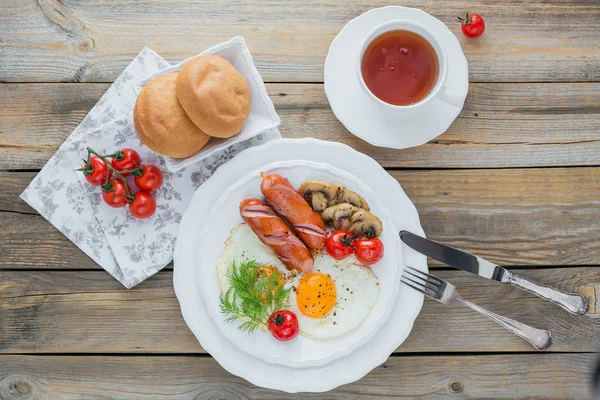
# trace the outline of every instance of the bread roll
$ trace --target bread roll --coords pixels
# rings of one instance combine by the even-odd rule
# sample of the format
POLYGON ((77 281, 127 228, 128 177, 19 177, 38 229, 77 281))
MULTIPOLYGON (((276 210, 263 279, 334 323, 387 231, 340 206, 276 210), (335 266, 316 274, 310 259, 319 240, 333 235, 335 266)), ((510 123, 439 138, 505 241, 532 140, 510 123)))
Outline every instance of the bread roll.
POLYGON ((212 55, 195 57, 184 65, 177 78, 177 98, 189 117, 202 131, 211 136, 221 138, 228 138, 238 133, 242 130, 250 111, 250 92, 248 84, 244 77, 226 60, 220 57, 212 55))
POLYGON ((210 137, 200 130, 190 119, 177 100, 176 87, 177 71, 156 77, 144 87, 137 99, 134 110, 134 124, 138 134, 144 144, 157 153, 174 158, 183 158, 191 156, 204 147, 210 137))

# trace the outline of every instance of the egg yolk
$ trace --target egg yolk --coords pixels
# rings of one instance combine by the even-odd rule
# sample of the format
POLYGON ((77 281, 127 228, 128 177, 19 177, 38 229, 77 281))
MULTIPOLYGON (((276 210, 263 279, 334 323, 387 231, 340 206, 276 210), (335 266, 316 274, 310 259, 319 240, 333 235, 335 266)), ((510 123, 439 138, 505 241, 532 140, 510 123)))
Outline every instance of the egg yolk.
MULTIPOLYGON (((277 278, 279 286, 283 286, 285 282, 284 278, 277 268, 269 265, 264 264, 266 265, 261 265, 259 269, 256 278, 257 281, 263 274, 268 278, 271 278, 274 272, 278 274, 278 278, 277 278)), ((267 298, 266 293, 262 293, 261 298, 263 302, 266 302, 267 298)))
POLYGON ((301 313, 309 317, 318 318, 325 316, 329 313, 336 303, 336 289, 333 280, 327 275, 317 272, 313 272, 305 275, 301 278, 296 290, 297 304, 301 313))

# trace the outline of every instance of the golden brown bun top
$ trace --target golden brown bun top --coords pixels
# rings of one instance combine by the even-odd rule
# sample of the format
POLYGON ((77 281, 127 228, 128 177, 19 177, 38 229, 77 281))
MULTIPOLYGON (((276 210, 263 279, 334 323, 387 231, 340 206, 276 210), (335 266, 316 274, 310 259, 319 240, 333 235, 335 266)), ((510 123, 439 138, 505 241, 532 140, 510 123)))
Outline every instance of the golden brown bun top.
POLYGON ((233 136, 241 131, 250 112, 250 90, 246 80, 228 61, 220 57, 212 55, 207 55, 194 58, 185 64, 179 73, 177 80, 177 98, 189 117, 202 131, 211 136, 222 138, 227 138, 233 136))
POLYGON ((176 87, 177 71, 156 77, 144 87, 137 99, 134 110, 134 122, 136 130, 143 143, 155 152, 169 157, 182 158, 189 157, 201 149, 211 137, 201 131, 189 118, 177 100, 176 87))

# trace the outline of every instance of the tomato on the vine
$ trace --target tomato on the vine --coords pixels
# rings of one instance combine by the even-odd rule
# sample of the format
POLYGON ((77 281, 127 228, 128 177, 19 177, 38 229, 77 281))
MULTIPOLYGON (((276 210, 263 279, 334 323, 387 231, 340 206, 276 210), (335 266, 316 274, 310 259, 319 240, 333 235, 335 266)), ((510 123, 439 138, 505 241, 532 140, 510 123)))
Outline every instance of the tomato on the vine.
POLYGON ((337 230, 330 235, 327 239, 325 245, 327 253, 333 258, 337 260, 341 260, 347 257, 354 252, 354 248, 352 243, 354 239, 352 234, 347 230, 337 230))
POLYGON ((383 244, 380 239, 376 238, 361 238, 353 241, 353 245, 355 249, 355 255, 358 261, 365 265, 372 265, 378 262, 383 256, 384 252, 384 248, 383 244))
POLYGON ((292 311, 286 310, 280 310, 271 314, 268 320, 268 328, 272 335, 272 336, 281 341, 288 341, 296 337, 299 332, 299 324, 296 315, 292 311))
POLYGON ((476 38, 480 36, 484 33, 485 28, 485 24, 483 18, 479 14, 471 13, 466 13, 466 17, 464 18, 457 17, 458 21, 461 22, 461 27, 463 34, 470 38, 476 38))
POLYGON ((87 181, 94 186, 98 186, 102 185, 106 182, 107 174, 109 180, 111 176, 113 171, 109 171, 107 166, 103 160, 93 154, 90 159, 85 163, 81 169, 87 181))
POLYGON ((155 212, 157 207, 155 197, 148 192, 157 189, 161 186, 163 179, 162 172, 155 165, 141 166, 141 158, 135 150, 129 148, 125 148, 109 155, 101 155, 88 146, 88 158, 81 169, 88 182, 102 188, 102 200, 110 207, 119 208, 129 205, 129 210, 132 216, 139 219, 145 219, 151 217, 155 212), (128 183, 126 177, 130 175, 135 176, 134 180, 141 191, 135 193, 128 183))
POLYGON ((119 178, 118 178, 101 187, 103 191, 102 195, 103 201, 109 206, 114 208, 118 208, 123 207, 128 204, 128 195, 125 183, 119 178))
POLYGON ((131 214, 135 217, 139 219, 145 219, 151 217, 154 213, 156 209, 156 202, 154 197, 148 192, 140 191, 135 194, 135 198, 133 200, 129 205, 129 209, 131 214))
POLYGON ((141 176, 135 176, 135 183, 138 187, 140 189, 144 191, 151 192, 158 189, 162 185, 163 179, 163 175, 160 169, 154 165, 143 165, 142 168, 142 172, 141 176))
MULTIPOLYGON (((125 148, 115 153, 115 157, 112 157, 111 165, 119 172, 133 170, 141 165, 141 159, 139 155, 134 149, 125 148)), ((125 176, 129 175, 129 173, 124 173, 125 176)))

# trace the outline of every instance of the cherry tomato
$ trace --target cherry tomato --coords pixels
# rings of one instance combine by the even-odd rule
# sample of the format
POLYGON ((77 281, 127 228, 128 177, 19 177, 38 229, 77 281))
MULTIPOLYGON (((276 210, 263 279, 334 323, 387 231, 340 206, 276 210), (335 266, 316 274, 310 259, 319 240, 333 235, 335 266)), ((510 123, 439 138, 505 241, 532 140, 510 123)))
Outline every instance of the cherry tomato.
POLYGON ((109 171, 107 165, 98 156, 92 155, 89 161, 85 163, 81 170, 89 183, 95 186, 103 185, 106 181, 107 174, 109 174, 109 180, 112 174, 112 171, 109 171))
POLYGON ((273 337, 281 341, 288 341, 296 337, 299 332, 299 324, 296 315, 292 311, 284 310, 280 310, 271 314, 268 321, 268 327, 273 337))
POLYGON ((123 207, 128 204, 126 187, 123 181, 119 178, 109 182, 108 186, 103 186, 103 190, 102 197, 104 202, 111 207, 116 208, 123 207))
POLYGON ((479 14, 471 13, 467 13, 465 18, 458 17, 458 21, 461 22, 461 28, 464 35, 470 38, 476 38, 480 36, 484 33, 485 28, 485 24, 483 18, 479 14))
POLYGON ((144 191, 151 192, 158 189, 162 185, 163 179, 162 173, 159 168, 153 165, 143 165, 142 168, 142 175, 138 177, 135 177, 135 183, 138 187, 140 189, 144 191))
POLYGON ((379 261, 383 257, 384 251, 384 247, 382 242, 377 238, 361 238, 352 242, 355 248, 355 254, 358 261, 365 265, 372 265, 379 261))
POLYGON ((347 257, 355 251, 352 244, 353 238, 352 234, 346 230, 338 230, 334 232, 327 238, 325 247, 328 254, 332 257, 337 260, 341 260, 347 257))
MULTIPOLYGON (((118 172, 132 170, 141 165, 141 159, 139 155, 134 149, 125 148, 117 152, 116 156, 112 158, 112 165, 118 172)), ((128 176, 128 173, 122 175, 128 176)))
POLYGON ((156 209, 156 202, 154 197, 148 192, 140 191, 135 194, 135 199, 129 204, 130 213, 135 217, 139 219, 145 219, 151 217, 154 213, 156 209))

